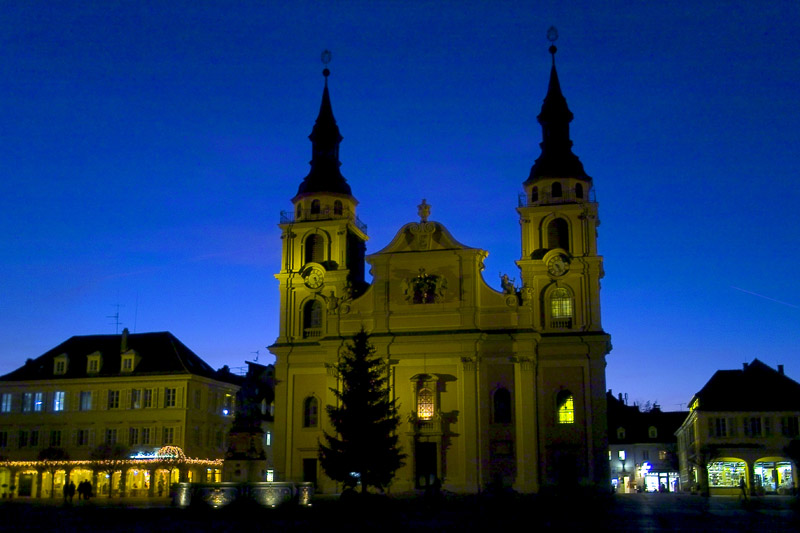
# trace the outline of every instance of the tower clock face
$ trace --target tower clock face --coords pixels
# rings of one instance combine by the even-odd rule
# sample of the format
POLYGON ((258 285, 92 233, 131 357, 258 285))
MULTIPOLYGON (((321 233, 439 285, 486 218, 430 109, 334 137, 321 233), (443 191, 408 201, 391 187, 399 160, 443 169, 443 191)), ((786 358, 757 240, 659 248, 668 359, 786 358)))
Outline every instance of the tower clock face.
POLYGON ((554 276, 560 276, 566 273, 569 267, 566 257, 560 254, 551 258, 547 263, 547 269, 550 274, 554 276))
POLYGON ((305 285, 311 289, 317 289, 323 286, 324 282, 324 272, 321 268, 313 267, 306 270, 303 275, 305 285))

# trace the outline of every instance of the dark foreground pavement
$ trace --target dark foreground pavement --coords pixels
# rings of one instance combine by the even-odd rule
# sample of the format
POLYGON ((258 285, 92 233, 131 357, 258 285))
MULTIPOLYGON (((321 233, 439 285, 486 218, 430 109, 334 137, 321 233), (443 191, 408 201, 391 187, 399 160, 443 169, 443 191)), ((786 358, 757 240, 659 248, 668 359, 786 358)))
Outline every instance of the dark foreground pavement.
POLYGON ((175 509, 162 502, 99 500, 76 502, 70 507, 53 501, 0 501, 0 531, 73 531, 83 533, 102 531, 128 532, 151 531, 212 531, 219 532, 290 531, 380 531, 484 531, 490 533, 521 530, 554 531, 611 531, 615 532, 688 531, 718 532, 741 531, 800 532, 800 523, 794 500, 788 497, 771 497, 755 499, 745 504, 736 498, 718 497, 709 498, 675 494, 632 494, 634 495, 567 497, 477 496, 449 497, 434 504, 419 498, 400 497, 391 499, 376 498, 349 503, 319 497, 312 508, 291 508, 267 509, 244 506, 219 509, 175 509))

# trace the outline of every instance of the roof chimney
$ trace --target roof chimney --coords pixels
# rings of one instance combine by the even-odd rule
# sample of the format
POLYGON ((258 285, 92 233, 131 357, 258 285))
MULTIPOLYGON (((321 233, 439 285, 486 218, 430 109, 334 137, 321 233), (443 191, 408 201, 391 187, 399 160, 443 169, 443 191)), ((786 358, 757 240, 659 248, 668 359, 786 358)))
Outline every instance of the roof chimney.
POLYGON ((777 366, 778 372, 780 375, 784 375, 784 365, 782 364, 778 364, 777 366))
POLYGON ((750 364, 746 362, 744 363, 743 364, 743 370, 747 370, 749 365, 750 364))
POLYGON ((128 337, 129 332, 127 328, 124 328, 121 337, 121 344, 120 353, 124 353, 128 351, 127 343, 128 337))

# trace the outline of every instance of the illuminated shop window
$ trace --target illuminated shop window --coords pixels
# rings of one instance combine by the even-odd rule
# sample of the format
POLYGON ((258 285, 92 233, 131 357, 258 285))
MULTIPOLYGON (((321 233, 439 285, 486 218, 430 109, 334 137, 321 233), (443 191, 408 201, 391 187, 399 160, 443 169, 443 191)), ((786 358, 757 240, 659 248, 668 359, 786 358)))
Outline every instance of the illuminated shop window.
POLYGON ((303 407, 303 427, 317 427, 318 423, 318 401, 314 396, 309 396, 304 400, 303 407))
POLYGON ((434 412, 434 399, 433 392, 428 388, 426 387, 419 390, 417 400, 417 414, 419 419, 424 420, 429 420, 433 418, 434 412))
POLYGON ((557 400, 557 419, 559 424, 574 424, 574 399, 572 394, 568 391, 563 391, 559 393, 557 400))
POLYGON ((739 487, 740 481, 743 477, 746 481, 746 463, 741 461, 718 461, 708 463, 707 467, 708 471, 709 486, 714 487, 739 487))

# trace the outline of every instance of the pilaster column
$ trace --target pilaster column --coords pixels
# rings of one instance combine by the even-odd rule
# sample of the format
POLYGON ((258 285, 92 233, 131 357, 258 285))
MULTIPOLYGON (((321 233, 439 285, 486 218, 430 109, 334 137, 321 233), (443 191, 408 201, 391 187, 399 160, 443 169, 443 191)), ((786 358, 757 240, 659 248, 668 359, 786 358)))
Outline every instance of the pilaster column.
POLYGON ((41 470, 37 470, 36 481, 36 486, 35 497, 37 498, 41 498, 42 496, 43 472, 41 470))
POLYGON ((485 466, 482 451, 485 444, 482 440, 480 429, 480 393, 478 383, 478 357, 462 357, 462 373, 461 396, 464 402, 463 417, 464 428, 463 447, 464 453, 462 459, 465 489, 470 490, 474 488, 476 492, 480 492, 484 487, 483 471, 485 466))
POLYGON ((515 447, 517 472, 514 489, 523 493, 529 493, 538 491, 539 470, 541 463, 539 456, 537 423, 538 419, 538 410, 536 394, 535 372, 536 362, 533 357, 518 357, 511 359, 514 363, 515 403, 515 416, 516 438, 515 447))

